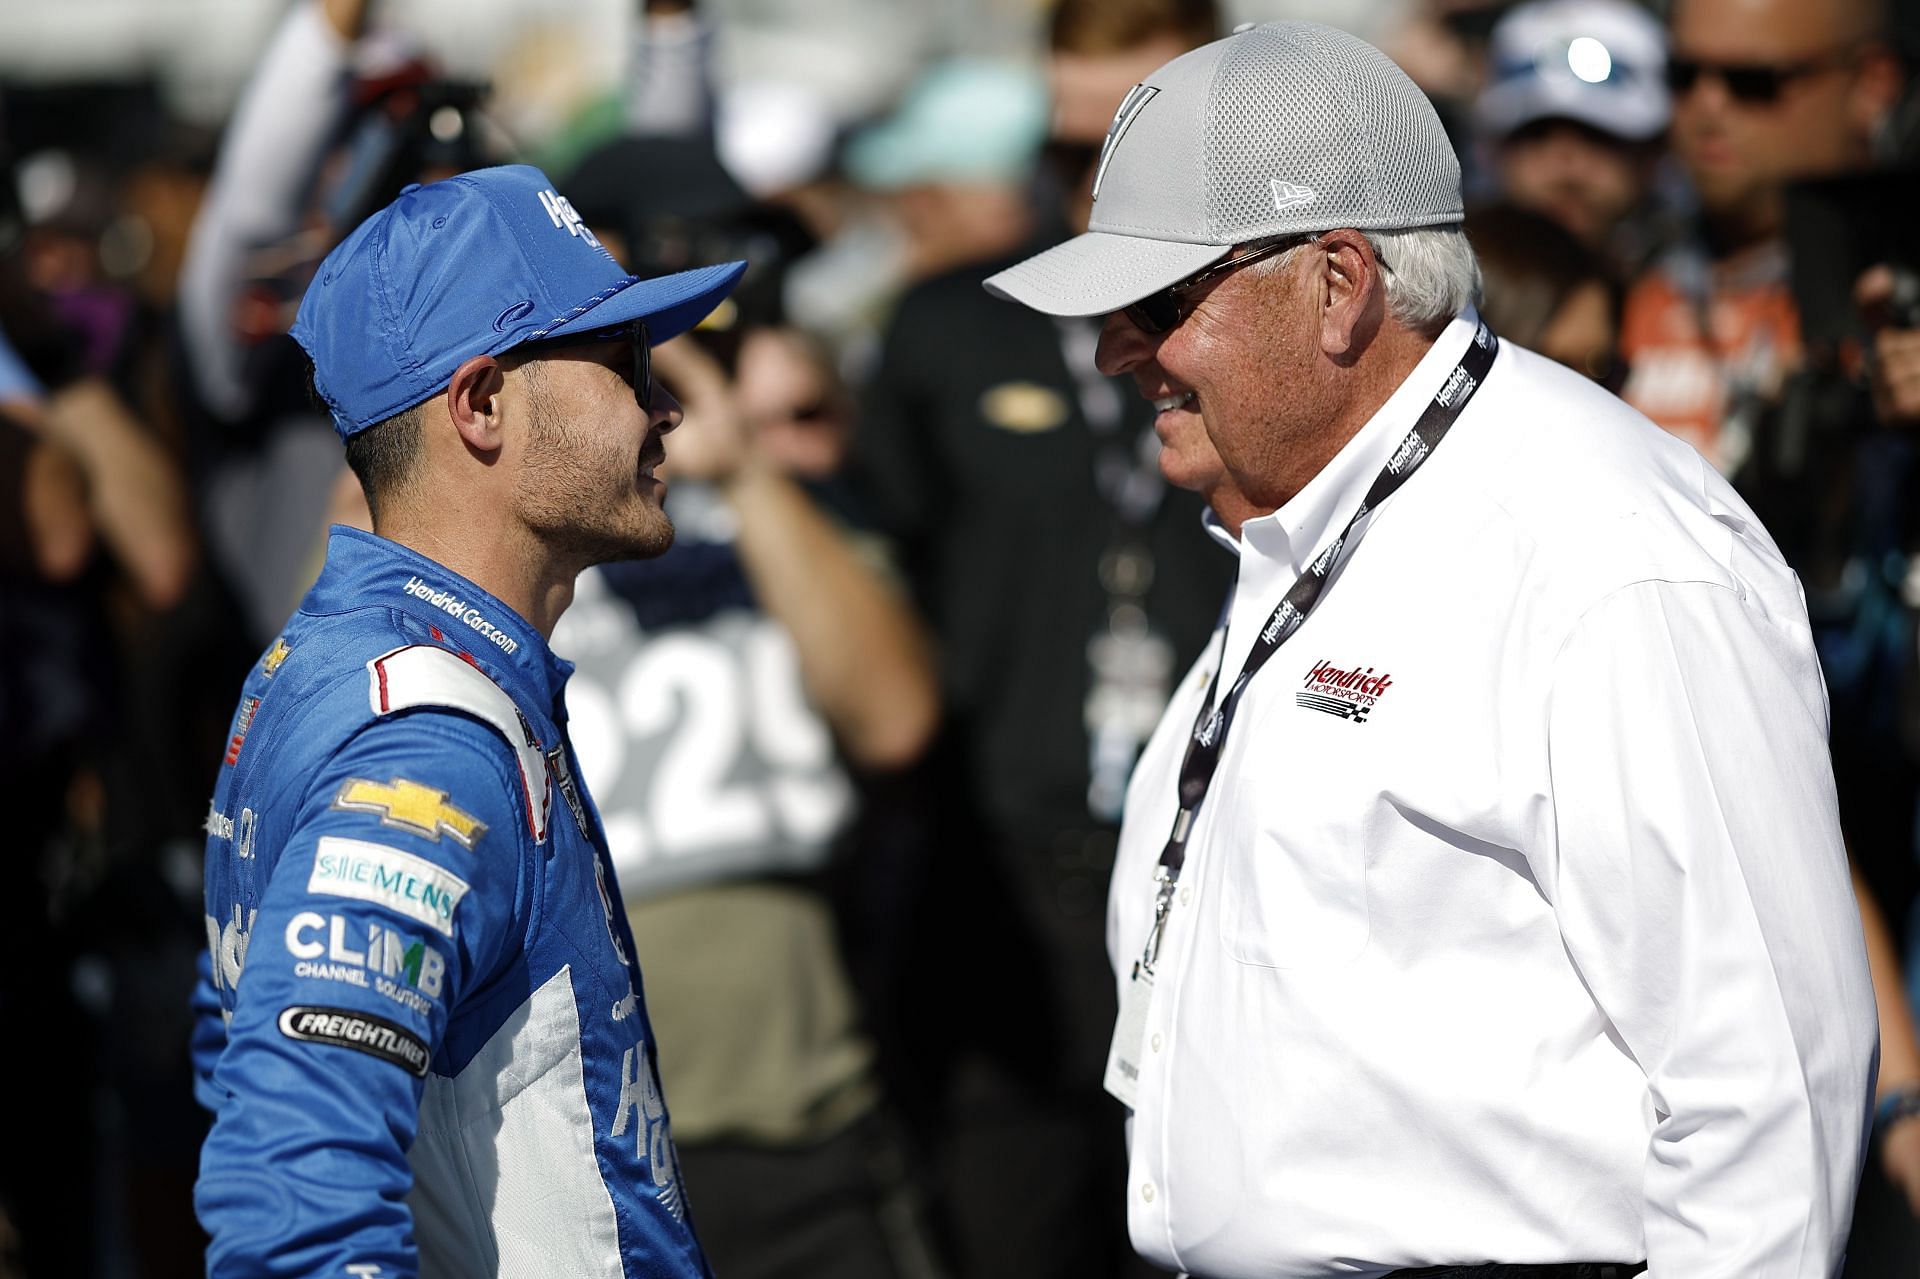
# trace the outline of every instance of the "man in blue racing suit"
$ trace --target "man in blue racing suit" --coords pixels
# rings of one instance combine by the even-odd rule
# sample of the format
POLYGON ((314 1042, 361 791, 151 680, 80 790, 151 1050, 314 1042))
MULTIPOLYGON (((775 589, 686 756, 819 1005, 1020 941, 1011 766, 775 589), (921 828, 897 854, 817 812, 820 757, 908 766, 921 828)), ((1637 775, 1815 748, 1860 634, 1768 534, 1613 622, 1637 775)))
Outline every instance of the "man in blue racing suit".
POLYGON ((588 564, 659 554, 673 536, 652 471, 681 410, 651 379, 649 347, 698 323, 738 281, 739 262, 643 281, 624 273, 539 170, 511 165, 411 188, 356 230, 322 264, 293 328, 371 504, 375 535, 334 528, 322 576, 246 680, 207 819, 205 895, 209 946, 194 1044, 200 1097, 214 1114, 196 1193, 211 1275, 708 1276, 688 1219, 633 950, 599 819, 568 743, 563 689, 571 669, 546 642, 588 564))

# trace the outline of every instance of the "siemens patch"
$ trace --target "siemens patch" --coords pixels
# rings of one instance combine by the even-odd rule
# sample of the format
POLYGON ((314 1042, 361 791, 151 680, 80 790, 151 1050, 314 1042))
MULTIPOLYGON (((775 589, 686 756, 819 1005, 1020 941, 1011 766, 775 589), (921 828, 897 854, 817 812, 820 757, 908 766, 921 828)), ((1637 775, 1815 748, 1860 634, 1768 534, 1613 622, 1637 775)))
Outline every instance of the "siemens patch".
POLYGON ((307 891, 359 899, 387 907, 452 937, 454 914, 470 887, 467 882, 438 865, 400 849, 348 838, 325 836, 319 840, 307 891))
POLYGON ((430 1056, 426 1044, 404 1028, 383 1018, 346 1009, 320 1006, 295 1006, 282 1010, 277 1021, 282 1035, 298 1041, 328 1044, 352 1049, 401 1067, 417 1077, 425 1077, 430 1056))

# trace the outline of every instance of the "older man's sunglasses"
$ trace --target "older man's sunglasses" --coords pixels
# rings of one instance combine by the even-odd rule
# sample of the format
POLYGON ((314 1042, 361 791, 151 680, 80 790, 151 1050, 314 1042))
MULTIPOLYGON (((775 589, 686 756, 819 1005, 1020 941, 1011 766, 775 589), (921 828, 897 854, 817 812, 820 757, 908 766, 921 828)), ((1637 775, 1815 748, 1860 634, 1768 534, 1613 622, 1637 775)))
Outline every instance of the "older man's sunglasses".
POLYGON ((523 344, 513 350, 537 357, 549 352, 625 340, 631 343, 632 373, 631 382, 636 400, 643 412, 650 412, 653 395, 653 380, 651 370, 651 345, 647 328, 643 320, 628 324, 555 338, 543 339, 523 344))
POLYGON ((1725 63, 1678 57, 1668 59, 1665 71, 1666 83, 1676 97, 1685 97, 1706 77, 1718 79, 1730 97, 1745 105, 1767 105, 1776 102, 1790 82, 1836 64, 1844 58, 1845 54, 1831 54, 1824 57, 1783 64, 1746 63, 1725 63))
POLYGON ((1312 241, 1315 235, 1296 235, 1266 242, 1221 261, 1125 307, 1124 311, 1130 321, 1144 332, 1157 335, 1168 332, 1182 322, 1194 307, 1193 295, 1209 283, 1250 263, 1312 241))

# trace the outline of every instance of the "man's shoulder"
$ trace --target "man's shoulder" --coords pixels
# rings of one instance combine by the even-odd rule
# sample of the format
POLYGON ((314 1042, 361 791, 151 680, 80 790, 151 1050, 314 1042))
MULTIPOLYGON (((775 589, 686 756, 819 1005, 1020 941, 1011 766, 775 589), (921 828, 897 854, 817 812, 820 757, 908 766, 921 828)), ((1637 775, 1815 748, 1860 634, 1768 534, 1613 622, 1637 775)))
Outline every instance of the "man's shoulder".
POLYGON ((1465 434, 1460 456, 1479 491, 1498 512, 1509 538, 1524 543, 1527 560, 1546 588, 1578 597, 1654 578, 1735 584, 1735 560, 1778 560, 1778 553, 1753 514, 1698 452, 1586 378, 1522 347, 1504 351, 1505 376, 1491 375, 1485 388, 1483 430, 1465 434))
POLYGON ((530 759, 539 754, 530 725, 511 695, 482 669, 453 650, 423 641, 386 610, 370 609, 323 616, 300 615, 270 647, 248 681, 248 695, 257 699, 263 727, 283 738, 305 739, 306 749, 281 752, 284 758, 314 763, 341 752, 354 739, 371 736, 386 748, 470 751, 512 762, 513 771, 540 776, 530 759))

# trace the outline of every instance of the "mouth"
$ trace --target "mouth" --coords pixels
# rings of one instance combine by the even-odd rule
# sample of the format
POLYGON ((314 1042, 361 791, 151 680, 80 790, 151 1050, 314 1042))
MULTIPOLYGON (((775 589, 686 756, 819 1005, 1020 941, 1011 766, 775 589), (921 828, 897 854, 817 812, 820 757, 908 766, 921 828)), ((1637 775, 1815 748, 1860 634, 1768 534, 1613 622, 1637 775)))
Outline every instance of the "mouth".
POLYGON ((1152 404, 1157 414, 1168 412, 1188 407, 1193 403, 1196 397, 1193 390, 1152 399, 1152 404))
POLYGON ((639 460, 638 474, 642 479, 658 482, 654 470, 666 460, 665 450, 656 439, 649 448, 643 450, 639 460))

